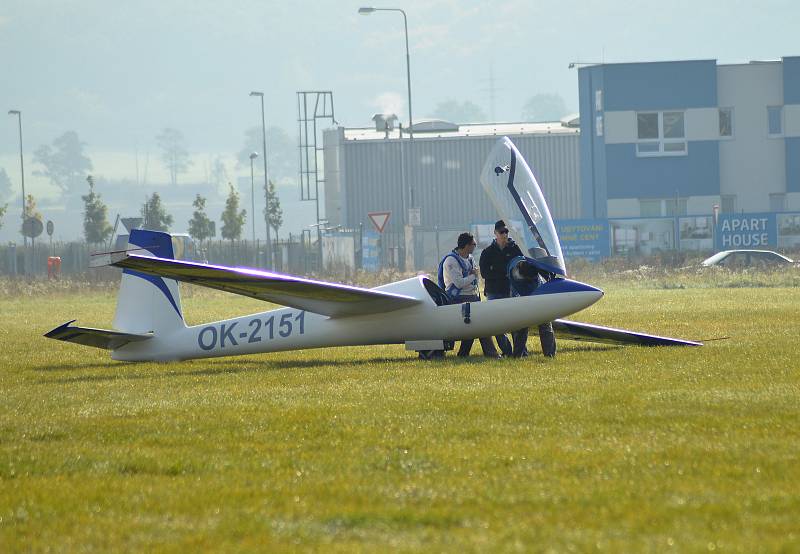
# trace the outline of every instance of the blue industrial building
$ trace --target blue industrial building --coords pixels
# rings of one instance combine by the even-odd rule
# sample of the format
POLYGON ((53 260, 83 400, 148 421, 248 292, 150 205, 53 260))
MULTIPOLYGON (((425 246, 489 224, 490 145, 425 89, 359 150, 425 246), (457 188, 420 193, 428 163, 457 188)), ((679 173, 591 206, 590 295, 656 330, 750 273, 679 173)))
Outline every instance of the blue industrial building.
POLYGON ((461 124, 432 121, 415 123, 413 140, 394 129, 329 129, 324 132, 325 216, 331 227, 370 229, 368 212, 392 212, 383 241, 389 245, 389 233, 397 234, 394 244, 419 268, 438 263, 443 244, 449 245, 467 225, 482 238, 496 215, 476 179, 485 155, 499 135, 509 135, 526 157, 543 186, 566 256, 598 260, 611 255, 649 255, 664 251, 683 250, 703 252, 735 248, 800 248, 800 57, 785 57, 780 60, 718 65, 717 60, 703 60, 585 65, 578 70, 580 116, 549 123, 461 124))
POLYGON ((741 246, 762 246, 764 236, 775 246, 796 246, 800 240, 780 231, 797 228, 800 218, 789 212, 800 212, 800 57, 786 57, 781 60, 722 65, 713 60, 705 60, 591 65, 579 68, 581 213, 586 220, 609 221, 611 253, 624 253, 633 248, 638 252, 677 248, 704 249, 741 246), (749 231, 754 225, 730 222, 743 218, 747 221, 766 221, 764 229, 753 229, 754 235, 725 237, 718 231, 734 228, 749 231), (767 218, 748 216, 769 213, 767 218))

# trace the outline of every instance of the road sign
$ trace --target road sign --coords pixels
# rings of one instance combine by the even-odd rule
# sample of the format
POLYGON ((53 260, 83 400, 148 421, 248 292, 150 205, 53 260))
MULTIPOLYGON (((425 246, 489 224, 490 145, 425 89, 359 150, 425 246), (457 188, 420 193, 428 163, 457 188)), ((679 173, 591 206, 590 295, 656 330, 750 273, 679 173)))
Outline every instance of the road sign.
POLYGON ((52 221, 48 220, 46 224, 46 231, 48 235, 52 237, 54 230, 54 225, 52 221))
POLYGON ((388 211, 386 212, 370 212, 367 214, 369 218, 379 233, 382 233, 392 213, 388 211))
POLYGON ((143 218, 139 217, 129 217, 125 218, 120 218, 120 220, 127 231, 129 232, 134 229, 139 228, 143 221, 143 218))
POLYGON ((44 227, 41 220, 37 218, 32 217, 28 217, 23 223, 23 234, 30 238, 35 238, 39 236, 42 232, 44 227))

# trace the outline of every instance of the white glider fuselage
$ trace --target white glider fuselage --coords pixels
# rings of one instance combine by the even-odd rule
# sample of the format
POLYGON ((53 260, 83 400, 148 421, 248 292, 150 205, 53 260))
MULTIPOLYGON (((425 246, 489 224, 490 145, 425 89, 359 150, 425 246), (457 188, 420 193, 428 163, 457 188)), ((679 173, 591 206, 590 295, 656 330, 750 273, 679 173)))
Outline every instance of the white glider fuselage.
POLYGON ((602 297, 602 291, 591 286, 563 279, 556 281, 548 291, 549 283, 542 286, 542 293, 529 296, 470 303, 467 324, 463 304, 437 306, 425 288, 422 275, 376 288, 381 291, 415 297, 423 301, 417 305, 388 312, 336 318, 294 308, 283 308, 190 327, 176 327, 172 331, 159 333, 150 340, 143 342, 131 342, 113 351, 112 358, 125 361, 176 360, 262 353, 328 347, 402 343, 410 341, 441 340, 457 340, 491 336, 561 318, 590 306, 602 297))
POLYGON ((481 171, 481 183, 500 216, 511 222, 521 216, 527 228, 520 231, 528 257, 511 260, 507 269, 511 289, 518 295, 511 298, 449 305, 444 290, 423 275, 370 289, 259 270, 176 260, 170 234, 142 229, 132 229, 127 250, 100 254, 92 260, 92 266, 113 265, 123 270, 113 330, 74 326, 72 320, 46 333, 48 338, 111 350, 113 359, 124 361, 165 361, 253 354, 330 347, 406 343, 406 348, 424 353, 446 348, 444 342, 493 336, 553 321, 554 332, 569 339, 615 344, 662 345, 696 345, 700 343, 560 319, 593 305, 603 294, 602 290, 566 278, 566 269, 555 225, 535 176, 516 147, 506 136, 497 141, 481 171), (179 281, 284 305, 288 307, 188 327, 181 309, 179 281), (537 272, 535 281, 530 276, 531 267, 537 272))

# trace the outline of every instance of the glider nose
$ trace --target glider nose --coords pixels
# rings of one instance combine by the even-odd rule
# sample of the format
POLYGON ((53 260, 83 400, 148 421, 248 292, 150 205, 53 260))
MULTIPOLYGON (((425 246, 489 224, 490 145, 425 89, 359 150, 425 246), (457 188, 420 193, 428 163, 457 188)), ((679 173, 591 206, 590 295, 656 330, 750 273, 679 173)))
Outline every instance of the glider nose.
POLYGON ((567 281, 574 292, 579 292, 594 293, 594 295, 598 300, 605 294, 602 290, 588 284, 580 282, 567 279, 563 281, 567 281))
POLYGON ((598 301, 604 295, 603 291, 593 286, 581 282, 565 279, 555 279, 539 286, 533 294, 543 294, 572 293, 568 296, 575 300, 579 300, 574 307, 577 309, 582 309, 591 305, 598 301), (582 305, 577 308, 577 304, 582 305))

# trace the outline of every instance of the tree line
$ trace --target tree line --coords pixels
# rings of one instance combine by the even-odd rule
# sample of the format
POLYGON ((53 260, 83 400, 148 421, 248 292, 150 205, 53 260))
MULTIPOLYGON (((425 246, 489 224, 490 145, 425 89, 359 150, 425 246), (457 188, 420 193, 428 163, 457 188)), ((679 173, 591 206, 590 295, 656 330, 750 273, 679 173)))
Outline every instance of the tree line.
MULTIPOLYGON (((83 207, 83 235, 88 244, 101 244, 106 242, 114 231, 108 220, 108 209, 96 187, 92 161, 85 153, 86 145, 75 131, 67 131, 47 145, 42 145, 34 151, 35 175, 47 178, 58 190, 66 206, 75 209, 83 207)), ((241 238, 247 212, 239 209, 239 196, 229 180, 228 172, 222 159, 217 156, 207 177, 218 188, 226 182, 228 191, 225 208, 220 217, 222 224, 220 231, 223 239, 234 240, 241 238)), ((177 185, 179 176, 187 172, 192 163, 182 132, 166 127, 155 137, 161 151, 161 160, 168 171, 171 185, 177 185)), ((268 128, 268 158, 271 175, 285 179, 295 174, 295 148, 285 131, 276 127, 268 128)), ((216 224, 206 213, 206 199, 198 193, 193 203, 194 210, 192 219, 188 223, 190 236, 201 241, 216 237, 216 224)), ((140 211, 146 228, 168 231, 173 223, 173 217, 166 213, 159 194, 155 191, 145 202, 140 211)), ((267 206, 262 211, 263 219, 277 235, 284 221, 274 179, 270 179, 263 187, 267 206)), ((260 126, 245 130, 244 145, 237 155, 237 169, 249 164, 251 152, 261 153, 262 141, 260 126)), ((33 195, 28 193, 25 200, 22 222, 29 219, 43 220, 33 195)), ((0 202, 12 197, 12 184, 4 168, 0 168, 0 202)), ((0 204, 0 229, 8 208, 8 202, 0 204)))

